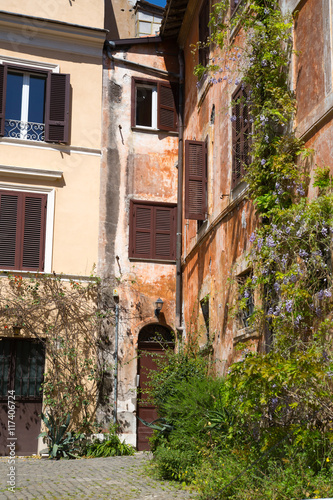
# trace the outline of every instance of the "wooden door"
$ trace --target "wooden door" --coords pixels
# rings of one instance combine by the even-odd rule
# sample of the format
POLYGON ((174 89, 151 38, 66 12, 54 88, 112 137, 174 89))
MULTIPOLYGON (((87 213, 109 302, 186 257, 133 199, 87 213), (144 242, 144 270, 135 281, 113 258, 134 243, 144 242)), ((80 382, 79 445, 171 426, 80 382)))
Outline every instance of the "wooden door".
MULTIPOLYGON (((158 369, 158 358, 161 358, 165 353, 167 348, 174 348, 173 338, 170 330, 162 325, 156 325, 152 324, 145 327, 140 333, 139 339, 138 378, 137 415, 143 420, 150 423, 158 418, 157 410, 151 401, 147 392, 149 381, 149 371, 158 369)), ((145 425, 137 418, 137 451, 150 450, 149 439, 153 435, 153 430, 145 425)))
POLYGON ((13 428, 15 435, 15 453, 19 456, 37 454, 37 439, 41 425, 42 397, 42 387, 45 359, 44 344, 33 339, 15 339, 1 338, 0 343, 0 455, 8 455, 7 445, 9 437, 13 438, 13 428), (15 396, 15 409, 14 418, 8 418, 8 394, 15 396), (11 436, 8 432, 8 419, 16 425, 11 427, 11 436))

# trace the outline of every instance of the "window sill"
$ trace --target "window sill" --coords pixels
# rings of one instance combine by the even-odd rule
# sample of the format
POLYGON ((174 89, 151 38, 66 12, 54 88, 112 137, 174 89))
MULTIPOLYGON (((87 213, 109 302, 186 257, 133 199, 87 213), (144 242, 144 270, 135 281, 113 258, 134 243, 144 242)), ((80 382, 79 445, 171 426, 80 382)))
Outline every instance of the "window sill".
MULTIPOLYGON (((247 8, 248 5, 248 1, 247 3, 246 0, 240 0, 237 6, 233 12, 230 17, 230 19, 231 21, 234 17, 235 19, 236 14, 239 13, 241 8, 243 9, 247 8), (246 3, 247 5, 243 5, 246 3)), ((241 24, 240 19, 232 28, 230 32, 230 36, 229 37, 230 41, 231 41, 235 38, 239 31, 241 27, 241 24)))
POLYGON ((139 262, 157 264, 170 264, 174 265, 176 264, 176 260, 171 260, 155 259, 143 258, 133 257, 129 257, 129 260, 135 262, 139 262))
POLYGON ((260 336, 261 336, 259 332, 254 330, 252 327, 244 327, 246 328, 238 329, 236 333, 236 334, 233 339, 233 344, 236 345, 237 343, 245 341, 249 339, 256 338, 260 338, 260 336))
POLYGON ((212 84, 209 78, 208 78, 201 84, 202 78, 199 82, 198 92, 197 99, 197 104, 198 110, 200 109, 203 103, 208 92, 208 91, 212 85, 212 84))
POLYGON ((178 136, 178 132, 176 131, 164 131, 166 130, 157 129, 149 127, 137 126, 132 126, 132 131, 145 133, 145 132, 153 134, 161 133, 161 134, 178 136))
POLYGON ((240 180, 236 186, 231 190, 231 197, 232 201, 242 196, 247 189, 248 187, 247 183, 243 180, 240 180))

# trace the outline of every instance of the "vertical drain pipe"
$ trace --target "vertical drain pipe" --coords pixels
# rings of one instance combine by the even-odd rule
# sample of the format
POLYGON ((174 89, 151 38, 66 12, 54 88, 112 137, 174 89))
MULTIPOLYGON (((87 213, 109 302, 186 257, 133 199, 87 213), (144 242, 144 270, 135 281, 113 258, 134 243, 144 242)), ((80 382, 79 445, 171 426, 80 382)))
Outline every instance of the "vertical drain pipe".
POLYGON ((178 117, 178 180, 177 203, 177 225, 176 248, 176 327, 181 335, 183 329, 182 324, 183 324, 182 315, 182 265, 181 261, 182 255, 182 227, 183 219, 182 215, 183 209, 183 126, 183 112, 184 78, 184 57, 183 50, 180 48, 178 57, 179 63, 179 94, 178 117))
POLYGON ((118 384, 118 340, 119 318, 119 298, 118 293, 115 289, 113 293, 115 304, 115 345, 114 360, 115 364, 114 377, 114 413, 113 422, 116 426, 117 420, 117 400, 118 390, 117 392, 118 384))

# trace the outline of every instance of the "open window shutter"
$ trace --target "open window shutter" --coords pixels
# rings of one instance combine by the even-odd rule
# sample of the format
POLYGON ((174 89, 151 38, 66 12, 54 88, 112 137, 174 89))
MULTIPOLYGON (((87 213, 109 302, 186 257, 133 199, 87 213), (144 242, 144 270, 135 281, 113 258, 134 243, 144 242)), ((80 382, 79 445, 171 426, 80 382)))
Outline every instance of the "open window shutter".
POLYGON ((0 67, 0 136, 4 136, 5 132, 5 115, 6 93, 7 71, 7 65, 1 64, 0 67))
POLYGON ((207 179, 206 175, 207 169, 206 165, 207 159, 207 148, 205 142, 187 140, 185 143, 185 219, 205 220, 207 215, 206 190, 207 179))
POLYGON ((175 223, 176 211, 175 207, 158 207, 158 206, 154 208, 154 222, 155 226, 154 237, 154 253, 153 257, 157 259, 164 259, 175 260, 175 223))
POLYGON ((171 84, 167 82, 158 82, 158 128, 162 130, 171 131, 177 131, 177 108, 176 110, 178 85, 176 84, 171 84))
POLYGON ((43 271, 44 267, 45 232, 46 212, 46 207, 47 195, 29 194, 24 194, 24 226, 23 235, 22 258, 22 270, 36 270, 43 271))
POLYGON ((19 194, 17 193, 2 191, 0 194, 0 268, 5 269, 18 269, 19 264, 16 258, 16 249, 19 244, 19 232, 18 222, 19 200, 19 194))
POLYGON ((132 202, 131 207, 131 222, 132 224, 131 229, 130 252, 130 257, 145 258, 152 258, 153 245, 152 244, 153 218, 153 206, 138 204, 137 205, 132 202))
POLYGON ((66 74, 49 73, 47 80, 46 102, 45 121, 45 141, 59 143, 67 143, 69 136, 69 117, 70 83, 70 75, 66 74))

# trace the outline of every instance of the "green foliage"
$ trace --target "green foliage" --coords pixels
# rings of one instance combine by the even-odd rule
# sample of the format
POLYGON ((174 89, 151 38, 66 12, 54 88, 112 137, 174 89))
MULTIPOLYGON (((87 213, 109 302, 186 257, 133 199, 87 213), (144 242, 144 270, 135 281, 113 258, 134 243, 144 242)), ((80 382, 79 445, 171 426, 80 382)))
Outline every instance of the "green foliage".
POLYGON ((79 449, 77 445, 85 436, 82 434, 76 435, 69 432, 66 433, 70 423, 70 414, 67 415, 66 420, 62 423, 55 419, 52 414, 44 415, 42 412, 42 419, 47 429, 47 431, 41 433, 38 437, 45 437, 48 443, 48 448, 41 453, 48 451, 50 459, 55 459, 59 460, 60 458, 71 459, 77 458, 77 453, 79 449))
MULTIPOLYGON (((245 309, 249 295, 256 296, 256 308, 251 319, 251 327, 260 332, 266 353, 256 354, 243 347, 243 358, 231 366, 227 380, 217 382, 220 386, 219 398, 213 390, 208 376, 191 382, 193 390, 177 381, 177 389, 164 393, 163 411, 175 425, 168 438, 170 462, 174 477, 181 479, 181 473, 175 474, 178 450, 191 449, 187 443, 194 443, 201 458, 196 460, 189 479, 205 499, 288 500, 332 495, 333 400, 332 391, 333 364, 332 353, 332 253, 333 209, 332 180, 329 166, 315 169, 313 186, 318 188, 318 196, 310 201, 307 197, 311 176, 312 151, 307 149, 292 129, 296 105, 295 93, 290 88, 288 78, 292 49, 292 16, 282 14, 279 0, 254 0, 240 3, 232 16, 228 18, 229 0, 222 0, 215 5, 211 20, 211 41, 220 48, 207 68, 197 67, 196 72, 202 79, 204 70, 212 85, 222 83, 221 72, 227 83, 242 83, 249 97, 246 101, 251 117, 251 162, 247 169, 245 180, 258 215, 258 228, 251 236, 252 250, 248 259, 253 274, 239 288, 238 310, 245 309), (200 414, 190 423, 186 420, 191 408, 190 398, 196 405, 198 389, 205 394, 206 414, 200 414), (201 424, 205 419, 210 431, 206 436, 201 424), (213 396, 214 404, 209 401, 209 393, 213 396), (186 407, 181 400, 183 394, 186 407)), ((157 454, 168 464, 168 449, 163 442, 157 445, 157 454)))
POLYGON ((110 430, 109 434, 104 434, 104 440, 97 439, 95 442, 87 446, 86 455, 90 457, 106 457, 117 456, 134 455, 135 449, 130 445, 125 443, 125 441, 121 441, 119 437, 116 433, 116 429, 114 426, 110 426, 110 430))

